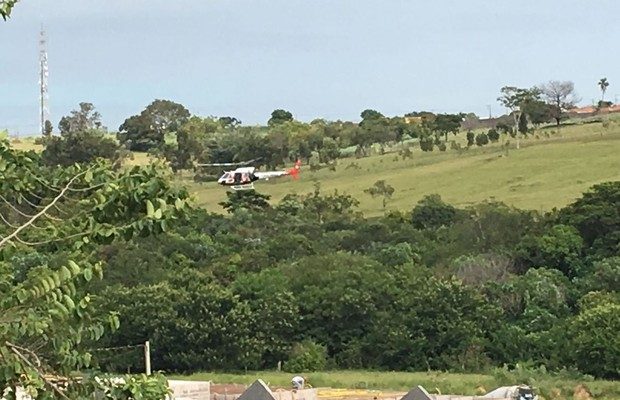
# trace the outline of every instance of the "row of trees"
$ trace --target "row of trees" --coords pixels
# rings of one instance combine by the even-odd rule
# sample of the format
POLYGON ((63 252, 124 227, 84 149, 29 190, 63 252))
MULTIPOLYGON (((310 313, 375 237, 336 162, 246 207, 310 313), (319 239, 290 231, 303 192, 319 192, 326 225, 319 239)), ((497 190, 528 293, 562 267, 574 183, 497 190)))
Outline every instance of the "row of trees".
MULTIPOLYGON (((117 159, 127 156, 128 151, 147 151, 166 159, 175 170, 193 169, 196 163, 213 163, 259 159, 258 164, 274 168, 300 157, 312 165, 330 164, 343 155, 349 155, 347 148, 354 148, 356 156, 367 156, 374 145, 380 152, 387 146, 415 138, 422 151, 447 150, 450 134, 455 135, 462 130, 477 126, 477 117, 472 114, 436 114, 428 112, 413 112, 401 117, 387 117, 375 110, 367 109, 360 114, 361 122, 315 120, 309 123, 297 122, 290 112, 282 109, 274 110, 266 126, 244 126, 234 117, 194 117, 183 105, 167 100, 155 100, 139 114, 127 118, 120 126, 115 141, 106 135, 107 130, 101 123, 101 116, 90 103, 80 103, 79 109, 62 118, 59 124, 60 137, 48 137, 45 158, 49 164, 69 165, 75 162, 87 162, 98 157, 117 159)), ((468 137, 468 146, 485 144, 496 140, 495 133, 509 134, 516 138, 518 147, 522 136, 527 134, 530 128, 554 120, 558 126, 578 100, 573 83, 569 81, 550 81, 534 88, 503 87, 498 101, 510 111, 510 115, 500 120, 490 133, 468 137)), ((603 92, 609 86, 605 78, 599 83, 603 92)), ((411 144, 402 146, 409 155, 411 144)), ((46 132, 51 135, 52 125, 47 124, 46 132)), ((452 142, 451 147, 461 147, 452 142)))

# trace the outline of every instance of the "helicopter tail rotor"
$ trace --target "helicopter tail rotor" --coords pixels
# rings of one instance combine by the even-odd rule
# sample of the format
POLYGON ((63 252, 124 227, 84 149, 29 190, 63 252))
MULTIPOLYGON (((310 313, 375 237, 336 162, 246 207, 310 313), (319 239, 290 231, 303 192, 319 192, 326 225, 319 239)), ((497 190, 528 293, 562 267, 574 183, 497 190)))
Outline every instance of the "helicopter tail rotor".
POLYGON ((299 175, 301 170, 301 160, 298 159, 295 164, 293 168, 291 168, 286 172, 294 179, 299 179, 299 175))

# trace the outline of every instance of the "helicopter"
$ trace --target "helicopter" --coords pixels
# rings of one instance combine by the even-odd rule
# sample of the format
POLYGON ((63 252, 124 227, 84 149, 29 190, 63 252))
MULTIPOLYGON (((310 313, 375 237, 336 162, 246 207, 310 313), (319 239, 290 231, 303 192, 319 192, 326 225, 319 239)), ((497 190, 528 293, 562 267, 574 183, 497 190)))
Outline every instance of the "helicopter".
MULTIPOLYGON (((294 179, 298 179, 301 168, 301 160, 297 160, 293 167, 285 170, 269 171, 256 171, 256 168, 252 166, 239 167, 231 171, 224 171, 223 175, 218 178, 217 183, 223 186, 228 187, 234 190, 245 190, 254 189, 254 182, 261 180, 268 180, 273 178, 277 178, 285 176, 290 176, 294 179)), ((235 166, 246 165, 251 164, 258 160, 254 159, 246 162, 230 163, 195 164, 198 166, 204 167, 235 166)))

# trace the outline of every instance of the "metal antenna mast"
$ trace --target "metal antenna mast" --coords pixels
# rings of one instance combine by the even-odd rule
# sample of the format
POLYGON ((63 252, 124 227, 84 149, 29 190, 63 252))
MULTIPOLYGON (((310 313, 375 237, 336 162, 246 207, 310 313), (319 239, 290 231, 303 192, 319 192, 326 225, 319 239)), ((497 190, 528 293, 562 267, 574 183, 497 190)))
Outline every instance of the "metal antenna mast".
POLYGON ((49 111, 48 80, 49 73, 48 71, 47 48, 47 41, 46 34, 42 26, 41 28, 39 42, 39 57, 40 69, 39 74, 40 96, 40 133, 45 136, 45 123, 49 118, 49 111))

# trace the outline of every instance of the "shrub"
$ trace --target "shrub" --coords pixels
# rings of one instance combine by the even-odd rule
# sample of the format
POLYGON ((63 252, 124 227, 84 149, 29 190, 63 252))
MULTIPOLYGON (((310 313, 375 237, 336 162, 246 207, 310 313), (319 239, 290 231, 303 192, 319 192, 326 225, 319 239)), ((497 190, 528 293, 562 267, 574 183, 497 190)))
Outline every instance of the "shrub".
POLYGON ((428 136, 421 139, 420 140, 420 147, 422 151, 433 151, 434 143, 434 139, 430 136, 428 136))
POLYGON ((481 134, 476 135, 475 140, 477 146, 483 146, 489 143, 489 139, 488 135, 484 133, 479 133, 481 134))
POLYGON ((327 351, 325 346, 316 343, 310 340, 305 340, 294 345, 289 354, 289 359, 284 365, 284 370, 288 372, 294 372, 294 373, 318 371, 325 369, 327 362, 327 351))
POLYGON ((437 229, 443 226, 450 226, 456 221, 457 215, 457 210, 451 205, 444 202, 439 195, 435 194, 428 195, 419 201, 412 211, 411 218, 412 225, 417 229, 437 229))
POLYGON ((491 142, 496 142, 499 140, 500 136, 499 132, 494 128, 493 128, 489 130, 487 134, 488 137, 491 142))
POLYGON ((474 143, 475 135, 473 131, 469 130, 466 135, 467 139, 467 146, 470 147, 474 145, 474 143))

